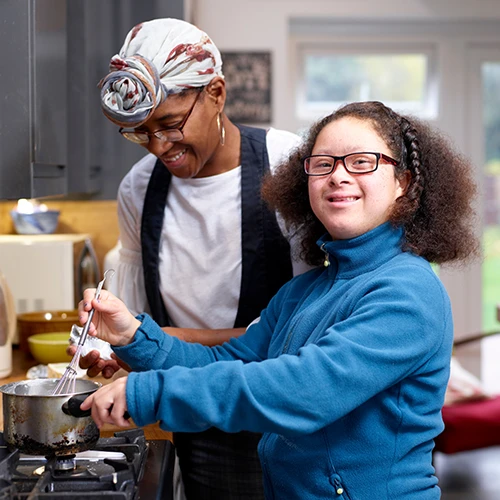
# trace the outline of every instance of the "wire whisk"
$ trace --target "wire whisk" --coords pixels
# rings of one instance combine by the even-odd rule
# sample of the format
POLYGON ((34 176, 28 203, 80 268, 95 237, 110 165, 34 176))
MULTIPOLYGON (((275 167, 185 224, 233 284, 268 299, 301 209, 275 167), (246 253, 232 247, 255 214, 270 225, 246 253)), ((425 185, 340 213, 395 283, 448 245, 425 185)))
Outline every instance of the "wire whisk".
MULTIPOLYGON (((78 343, 76 351, 61 378, 53 391, 52 395, 57 395, 74 394, 76 391, 76 386, 77 370, 82 352, 84 343, 85 343, 95 310, 92 308, 85 324, 78 343)), ((105 271, 105 272, 102 280, 98 283, 95 295, 95 299, 99 298, 103 286, 106 279, 111 279, 115 272, 112 268, 105 271)))

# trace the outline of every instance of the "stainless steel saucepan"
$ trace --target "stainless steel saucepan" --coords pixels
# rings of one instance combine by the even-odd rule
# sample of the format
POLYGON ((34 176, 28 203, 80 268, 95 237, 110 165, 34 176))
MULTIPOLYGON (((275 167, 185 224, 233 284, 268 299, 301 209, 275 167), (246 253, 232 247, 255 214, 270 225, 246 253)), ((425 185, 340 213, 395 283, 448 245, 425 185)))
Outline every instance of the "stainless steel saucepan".
POLYGON ((97 390, 101 384, 88 380, 77 379, 76 384, 76 390, 74 394, 52 395, 59 379, 37 379, 10 383, 0 387, 3 400, 4 438, 9 447, 18 449, 23 453, 30 455, 41 455, 48 456, 73 454, 94 447, 99 437, 99 430, 90 415, 90 411, 86 412, 79 410, 80 405, 86 397, 97 390))

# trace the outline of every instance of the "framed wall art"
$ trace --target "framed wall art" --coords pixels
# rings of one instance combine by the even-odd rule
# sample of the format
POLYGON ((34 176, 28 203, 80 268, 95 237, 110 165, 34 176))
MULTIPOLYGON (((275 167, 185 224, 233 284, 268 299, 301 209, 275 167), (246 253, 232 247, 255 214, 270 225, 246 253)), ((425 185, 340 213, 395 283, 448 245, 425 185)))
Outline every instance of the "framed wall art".
POLYGON ((236 123, 259 124, 268 124, 272 121, 271 102, 271 52, 221 52, 223 64, 222 69, 226 81, 227 95, 225 111, 229 118, 236 123))

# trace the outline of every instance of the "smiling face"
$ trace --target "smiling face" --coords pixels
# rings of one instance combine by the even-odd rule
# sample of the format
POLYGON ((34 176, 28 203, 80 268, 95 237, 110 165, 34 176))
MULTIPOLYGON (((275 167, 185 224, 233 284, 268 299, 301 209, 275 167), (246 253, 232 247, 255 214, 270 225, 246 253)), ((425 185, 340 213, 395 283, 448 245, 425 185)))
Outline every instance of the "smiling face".
POLYGON ((185 178, 204 177, 221 173, 216 169, 220 162, 214 161, 221 146, 219 132, 217 124, 217 115, 222 110, 225 98, 224 85, 220 83, 219 79, 215 79, 200 94, 196 91, 170 95, 155 111, 149 120, 134 130, 152 133, 159 130, 170 128, 178 128, 183 122, 187 114, 191 111, 182 128, 183 136, 182 140, 174 142, 165 141, 152 136, 149 142, 143 146, 151 153, 158 157, 171 173, 175 177, 185 178))
MULTIPOLYGON (((361 235, 388 221, 395 200, 403 194, 409 181, 409 175, 400 180, 396 178, 393 166, 380 158, 378 169, 370 173, 359 175, 348 173, 341 162, 337 162, 336 167, 331 174, 322 176, 312 176, 308 178, 309 199, 314 213, 324 226, 333 239, 350 239, 361 235)), ((316 155, 322 154, 336 156, 341 156, 356 152, 377 152, 390 156, 394 156, 385 142, 377 133, 370 122, 351 117, 344 117, 329 123, 319 133, 311 154, 316 155)))

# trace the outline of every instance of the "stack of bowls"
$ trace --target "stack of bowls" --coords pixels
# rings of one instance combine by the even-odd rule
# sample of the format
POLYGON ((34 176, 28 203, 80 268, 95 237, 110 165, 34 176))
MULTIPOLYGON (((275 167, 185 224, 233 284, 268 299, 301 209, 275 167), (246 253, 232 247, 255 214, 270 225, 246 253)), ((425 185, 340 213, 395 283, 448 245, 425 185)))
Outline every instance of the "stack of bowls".
MULTIPOLYGON (((29 337, 37 334, 46 333, 53 334, 57 332, 61 332, 65 338, 65 345, 68 345, 71 329, 73 324, 79 325, 78 316, 78 310, 50 310, 46 311, 41 311, 19 314, 17 318, 20 350, 28 354, 30 353, 30 345, 28 341, 29 337)), ((49 341, 54 343, 54 337, 49 341)), ((56 362, 59 360, 55 359, 50 362, 56 362)), ((53 350, 57 351, 55 346, 53 350)), ((45 337, 45 341, 49 340, 45 337)), ((46 344, 50 346, 54 344, 46 344)))
POLYGON ((30 352, 34 359, 40 363, 44 364, 57 363, 62 363, 71 361, 71 357, 65 352, 69 344, 69 334, 65 332, 53 332, 51 333, 41 333, 29 336, 28 341, 30 352))

